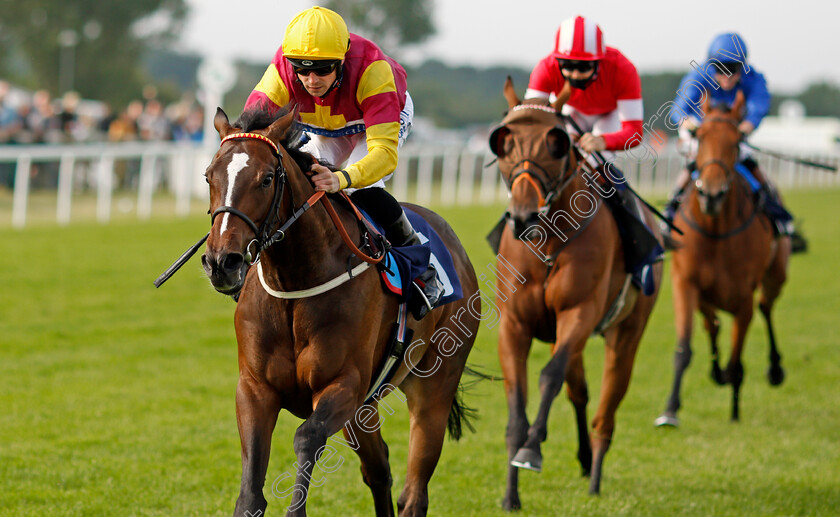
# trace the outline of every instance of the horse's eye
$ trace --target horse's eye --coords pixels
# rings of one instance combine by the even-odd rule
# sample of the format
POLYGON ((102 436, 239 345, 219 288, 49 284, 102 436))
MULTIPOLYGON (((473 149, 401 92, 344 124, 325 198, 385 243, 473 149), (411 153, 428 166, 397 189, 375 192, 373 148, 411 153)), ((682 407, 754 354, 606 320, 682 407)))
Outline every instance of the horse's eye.
POLYGON ((274 175, 275 174, 271 173, 265 176, 261 185, 264 188, 270 187, 273 181, 274 175))
POLYGON ((210 182, 209 178, 205 173, 204 177, 207 184, 210 184, 210 182))

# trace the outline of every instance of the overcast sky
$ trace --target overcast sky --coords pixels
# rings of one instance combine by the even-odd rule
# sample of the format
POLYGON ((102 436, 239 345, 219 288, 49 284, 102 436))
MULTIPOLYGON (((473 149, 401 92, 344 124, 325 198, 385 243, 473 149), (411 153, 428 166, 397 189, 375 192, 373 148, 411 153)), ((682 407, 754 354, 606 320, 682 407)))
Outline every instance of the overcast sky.
MULTIPOLYGON (((670 70, 687 70, 691 60, 704 61, 709 42, 717 33, 735 30, 740 32, 747 44, 751 63, 766 76, 772 91, 795 93, 814 80, 826 79, 840 85, 840 4, 832 0, 804 0, 773 2, 726 0, 698 0, 694 2, 609 0, 599 2, 581 0, 572 8, 572 2, 556 0, 433 0, 437 34, 422 46, 406 54, 409 62, 435 57, 448 63, 483 67, 498 64, 513 65, 529 69, 552 50, 555 31, 563 19, 579 14, 591 18, 601 26, 606 43, 622 51, 642 73, 670 70)), ((281 42, 285 26, 296 13, 314 4, 311 0, 187 0, 192 11, 183 36, 185 48, 199 53, 268 63, 281 42)))

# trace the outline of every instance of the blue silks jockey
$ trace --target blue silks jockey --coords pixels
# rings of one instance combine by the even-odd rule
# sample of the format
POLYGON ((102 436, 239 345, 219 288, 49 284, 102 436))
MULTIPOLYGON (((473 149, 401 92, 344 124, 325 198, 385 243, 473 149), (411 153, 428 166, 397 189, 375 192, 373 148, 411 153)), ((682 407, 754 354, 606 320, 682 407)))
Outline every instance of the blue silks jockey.
MULTIPOLYGON (((771 98, 764 76, 748 62, 747 45, 738 33, 723 33, 714 38, 709 48, 706 61, 701 64, 692 61, 692 70, 683 77, 670 113, 671 125, 679 127, 680 145, 688 157, 689 165, 678 178, 676 188, 666 206, 665 215, 672 221, 678 210, 682 196, 696 166, 693 159, 698 146, 693 132, 700 126, 704 114, 701 106, 707 99, 710 105, 723 104, 731 107, 739 90, 745 98, 745 112, 738 128, 746 139, 759 125, 770 109, 771 98)), ((745 178, 755 192, 765 192, 764 210, 774 224, 776 235, 794 235, 793 216, 784 208, 776 190, 760 170, 747 145, 741 144, 739 151, 739 162, 735 169, 745 178)))

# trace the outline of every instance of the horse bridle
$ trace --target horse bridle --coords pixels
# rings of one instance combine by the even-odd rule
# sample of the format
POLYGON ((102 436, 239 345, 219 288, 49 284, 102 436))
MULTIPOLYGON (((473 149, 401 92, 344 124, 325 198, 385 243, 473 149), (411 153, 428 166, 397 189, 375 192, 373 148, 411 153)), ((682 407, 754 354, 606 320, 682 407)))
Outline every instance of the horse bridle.
MULTIPOLYGON (((733 182, 737 178, 737 174, 734 168, 719 158, 714 158, 703 163, 696 168, 698 175, 706 168, 711 165, 717 165, 724 170, 726 181, 721 191, 714 195, 711 195, 703 189, 704 186, 702 181, 699 177, 692 183, 698 195, 704 197, 711 202, 715 202, 719 199, 724 197, 729 191, 733 182)), ((689 225, 697 232, 709 238, 716 239, 722 239, 730 237, 739 233, 746 229, 752 222, 758 212, 758 206, 754 204, 752 213, 741 225, 729 231, 719 234, 713 234, 706 231, 684 214, 684 218, 689 225)), ((737 128, 737 122, 729 118, 721 117, 712 117, 707 120, 710 121, 726 122, 737 128)), ((736 157, 736 164, 738 161, 738 157, 736 157)))
MULTIPOLYGON (((699 194, 710 199, 723 197, 730 189, 735 173, 732 167, 720 159, 712 159, 697 167, 698 173, 702 173, 703 170, 710 165, 716 164, 724 170, 726 177, 726 182, 722 190, 713 197, 703 190, 703 183, 699 178, 693 183, 699 194)), ((709 117, 705 122, 724 122, 731 125, 738 131, 738 125, 736 121, 730 118, 721 116, 709 117)), ((736 145, 736 152, 738 149, 738 145, 736 145)), ((738 157, 736 157, 736 164, 738 161, 738 157)))
POLYGON ((571 160, 567 161, 566 167, 557 178, 549 182, 550 175, 547 170, 538 163, 530 159, 523 159, 515 164, 512 168, 516 172, 508 179, 504 180, 510 192, 522 181, 526 181, 532 185, 537 191, 539 197, 538 206, 539 210, 544 211, 548 209, 555 198, 560 195, 567 185, 571 182, 574 177, 574 172, 570 174, 569 172, 571 160), (542 175, 536 174, 532 167, 540 171, 542 175), (522 168, 516 169, 522 164, 522 168))
POLYGON ((726 181, 719 193, 712 195, 704 190, 704 184, 699 176, 695 181, 694 186, 699 195, 703 196, 711 200, 716 200, 726 195, 730 189, 734 176, 734 172, 730 166, 721 159, 712 159, 705 162, 701 165, 697 167, 698 174, 701 174, 704 169, 711 165, 718 165, 724 170, 726 181))
POLYGON ((251 229, 255 236, 246 248, 246 259, 251 265, 256 262, 261 252, 275 242, 283 239, 285 231, 297 217, 287 220, 287 224, 271 236, 271 229, 279 223, 280 216, 279 211, 279 205, 282 199, 287 181, 286 171, 282 161, 282 157, 276 144, 266 137, 255 133, 240 132, 229 135, 222 139, 220 146, 229 140, 240 139, 254 139, 262 141, 270 145, 278 162, 272 181, 274 185, 274 190, 272 202, 269 208, 268 213, 259 227, 244 213, 235 207, 223 205, 214 210, 211 216, 211 226, 218 214, 229 213, 241 218, 251 229), (255 246, 255 253, 251 253, 251 246, 255 246))

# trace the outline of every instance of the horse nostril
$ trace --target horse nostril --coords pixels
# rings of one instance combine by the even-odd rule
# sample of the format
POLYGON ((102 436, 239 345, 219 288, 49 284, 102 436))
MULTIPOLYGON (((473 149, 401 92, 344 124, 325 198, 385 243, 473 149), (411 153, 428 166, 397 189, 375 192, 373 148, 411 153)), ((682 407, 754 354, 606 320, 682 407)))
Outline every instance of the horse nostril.
POLYGON ((225 256, 223 261, 221 265, 223 270, 231 272, 239 270, 243 266, 244 262, 244 258, 242 254, 238 253, 230 253, 225 256))

